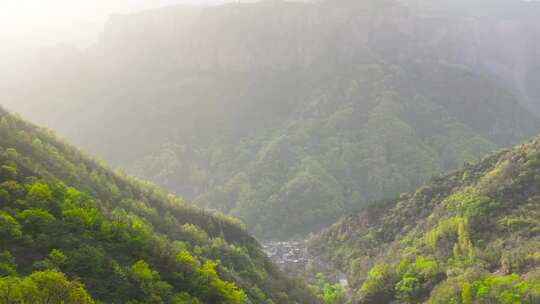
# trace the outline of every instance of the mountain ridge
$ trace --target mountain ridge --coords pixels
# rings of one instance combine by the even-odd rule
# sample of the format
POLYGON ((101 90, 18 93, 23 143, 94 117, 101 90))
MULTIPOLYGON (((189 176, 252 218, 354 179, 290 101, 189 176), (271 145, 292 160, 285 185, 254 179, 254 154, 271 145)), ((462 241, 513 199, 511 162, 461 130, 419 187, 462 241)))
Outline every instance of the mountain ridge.
POLYGON ((515 300, 524 303, 537 303, 539 295, 539 262, 536 258, 539 246, 538 229, 540 224, 538 214, 537 158, 540 152, 540 137, 536 137, 522 145, 492 154, 475 164, 468 164, 462 169, 441 177, 435 178, 414 192, 401 194, 400 198, 372 205, 357 214, 348 216, 311 240, 310 248, 346 271, 356 289, 360 303, 384 303, 418 301, 429 303, 505 303, 503 292, 512 293, 515 300), (488 283, 501 285, 486 293, 474 288, 469 302, 465 302, 460 293, 471 286, 475 288, 488 283), (521 282, 529 282, 526 289, 517 292, 512 285, 521 282), (421 263, 427 263, 436 268, 424 269, 413 267, 429 267, 421 263), (410 284, 410 290, 404 284, 410 284))
POLYGON ((76 279, 73 289, 84 286, 89 293, 79 302, 65 298, 57 299, 69 303, 94 303, 88 296, 103 302, 157 303, 318 303, 319 299, 301 282, 288 278, 270 262, 255 239, 249 235, 237 220, 193 207, 174 195, 165 193, 155 186, 112 171, 56 138, 50 131, 38 128, 0 109, 0 218, 2 238, 0 245, 0 292, 14 301, 31 301, 26 303, 41 301, 38 293, 33 300, 20 300, 14 290, 20 290, 21 295, 30 294, 25 284, 43 284, 50 281, 50 285, 43 287, 44 292, 54 292, 55 284, 68 284, 61 280, 76 279))

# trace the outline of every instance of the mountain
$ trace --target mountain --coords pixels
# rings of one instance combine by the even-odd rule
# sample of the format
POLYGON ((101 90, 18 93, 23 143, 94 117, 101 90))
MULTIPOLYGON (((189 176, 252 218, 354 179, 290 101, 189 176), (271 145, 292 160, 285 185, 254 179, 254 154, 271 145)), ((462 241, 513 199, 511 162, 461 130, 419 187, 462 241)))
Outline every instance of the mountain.
POLYGON ((460 170, 445 176, 435 178, 414 192, 403 194, 397 199, 374 204, 358 213, 346 217, 311 240, 310 249, 346 271, 358 293, 359 303, 491 303, 540 303, 540 186, 540 138, 538 137, 522 145, 495 153, 474 164, 469 164, 460 170))
POLYGON ((493 150, 533 135, 540 129, 537 119, 522 108, 515 97, 486 76, 479 76, 467 68, 436 64, 416 64, 406 65, 369 64, 327 72, 300 71, 274 72, 246 72, 203 75, 188 82, 187 76, 159 80, 160 88, 150 85, 154 80, 143 80, 127 85, 120 83, 101 97, 86 99, 84 95, 71 98, 74 109, 57 112, 61 123, 74 126, 66 132, 78 132, 72 138, 80 145, 137 175, 151 180, 175 192, 186 196, 200 206, 218 209, 241 218, 252 232, 263 238, 287 238, 297 235, 302 236, 330 225, 343 215, 370 201, 393 196, 418 186, 430 177, 475 159, 493 150))
POLYGON ((353 64, 366 59, 366 52, 374 51, 386 61, 398 62, 429 59, 466 65, 489 72, 499 78, 518 95, 525 106, 536 114, 540 115, 540 89, 537 83, 540 71, 540 5, 537 1, 503 0, 442 1, 438 0, 362 0, 358 1, 344 0, 309 1, 300 2, 267 0, 254 3, 237 3, 208 8, 172 7, 129 15, 117 15, 109 21, 96 52, 113 60, 106 63, 122 62, 123 68, 165 69, 221 69, 230 70, 283 69, 309 67, 320 62, 353 64))
POLYGON ((489 7, 507 9, 487 13, 482 10, 486 2, 475 0, 476 6, 459 1, 452 5, 435 1, 332 0, 313 2, 291 2, 267 0, 256 3, 236 3, 207 8, 173 7, 113 17, 106 26, 100 43, 85 51, 59 47, 40 53, 35 65, 19 69, 21 82, 15 74, 0 86, 7 106, 52 129, 76 144, 137 176, 146 178, 205 207, 216 209, 243 219, 250 232, 263 239, 284 239, 301 237, 325 227, 368 202, 394 196, 414 189, 432 176, 460 166, 498 148, 525 140, 540 131, 539 119, 533 115, 537 84, 538 49, 536 35, 538 4, 507 0, 489 7), (505 37, 508 32, 513 40, 500 38, 497 43, 485 37, 505 37))
POLYGON ((540 43, 538 39, 540 35, 540 3, 536 1, 506 0, 443 1, 433 0, 401 0, 406 3, 421 16, 408 31, 409 36, 420 33, 422 41, 434 49, 430 52, 448 61, 468 65, 477 69, 481 69, 499 78, 507 87, 518 95, 524 106, 538 116, 540 112, 540 87, 537 80, 540 75, 540 43))
POLYGON ((301 281, 289 279, 270 262, 255 239, 248 235, 237 220, 192 207, 181 199, 152 185, 113 171, 56 138, 51 131, 37 127, 0 109, 0 293, 3 303, 126 303, 319 303, 319 301, 301 281))

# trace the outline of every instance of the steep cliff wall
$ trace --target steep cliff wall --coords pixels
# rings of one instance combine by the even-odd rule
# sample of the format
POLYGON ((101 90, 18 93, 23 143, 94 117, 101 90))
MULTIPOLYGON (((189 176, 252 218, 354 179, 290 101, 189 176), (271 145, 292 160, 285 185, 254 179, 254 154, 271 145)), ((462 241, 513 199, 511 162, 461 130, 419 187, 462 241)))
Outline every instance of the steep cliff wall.
POLYGON ((382 59, 386 61, 441 61, 472 66, 484 70, 501 80, 520 97, 525 106, 540 116, 540 86, 537 81, 540 74, 540 4, 532 2, 505 0, 489 3, 483 0, 447 2, 437 1, 357 1, 336 0, 332 1, 310 2, 263 1, 258 3, 237 3, 202 9, 189 7, 170 8, 131 15, 113 17, 106 28, 101 50, 116 61, 121 56, 127 65, 137 62, 137 67, 161 65, 169 69, 230 69, 234 70, 279 69, 330 65, 336 63, 356 64, 382 59))

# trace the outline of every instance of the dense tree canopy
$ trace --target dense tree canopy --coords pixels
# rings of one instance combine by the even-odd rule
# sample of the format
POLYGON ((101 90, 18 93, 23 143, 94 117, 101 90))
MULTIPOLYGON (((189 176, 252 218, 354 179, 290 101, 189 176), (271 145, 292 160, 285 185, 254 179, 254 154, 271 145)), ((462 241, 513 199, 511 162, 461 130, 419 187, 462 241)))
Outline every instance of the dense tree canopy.
POLYGON ((358 214, 346 217, 311 241, 311 251, 319 253, 346 271, 358 290, 359 303, 407 303, 508 304, 513 303, 532 304, 540 302, 540 190, 538 186, 540 175, 540 138, 536 138, 523 145, 491 155, 475 165, 467 164, 464 169, 443 177, 436 178, 415 192, 401 195, 399 199, 373 204, 358 214))
POLYGON ((0 115, 0 249, 0 303, 105 303, 215 303, 234 304, 257 303, 317 303, 318 299, 302 283, 286 278, 265 256, 257 242, 247 234, 237 221, 218 214, 206 212, 192 207, 174 195, 164 193, 156 187, 112 171, 58 140, 50 132, 40 129, 2 111, 0 115))
MULTIPOLYGON (((504 18, 479 18, 487 11, 496 14, 484 0, 456 1, 324 0, 320 1, 244 1, 206 9, 174 7, 112 18, 96 47, 82 52, 71 50, 58 51, 58 65, 32 67, 25 83, 7 87, 5 94, 12 107, 53 128, 74 143, 139 177, 152 181, 204 207, 216 209, 244 220, 249 231, 263 239, 299 238, 328 226, 341 216, 374 200, 392 197, 414 189, 433 176, 479 158, 497 148, 525 140, 540 130, 539 120, 522 106, 524 94, 539 100, 538 81, 538 18, 533 12, 540 12, 534 1, 503 1, 510 9, 504 18), (476 7, 470 13, 462 7, 476 7), (515 40, 504 39, 510 32, 515 40)), ((32 145, 39 149, 43 141, 32 140, 32 145)), ((46 62, 55 62, 53 52, 46 62)))

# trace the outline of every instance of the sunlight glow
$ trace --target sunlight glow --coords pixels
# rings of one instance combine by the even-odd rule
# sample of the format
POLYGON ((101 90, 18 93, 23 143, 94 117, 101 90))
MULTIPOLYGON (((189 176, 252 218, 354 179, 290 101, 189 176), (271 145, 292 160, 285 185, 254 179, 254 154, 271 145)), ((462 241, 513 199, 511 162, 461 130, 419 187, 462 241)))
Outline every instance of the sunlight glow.
POLYGON ((111 14, 122 14, 147 9, 171 5, 184 4, 199 4, 204 5, 220 3, 224 0, 95 0, 91 1, 81 0, 1 0, 0 5, 0 40, 3 45, 32 46, 44 46, 58 44, 74 44, 80 46, 87 46, 97 40, 105 22, 111 14))

